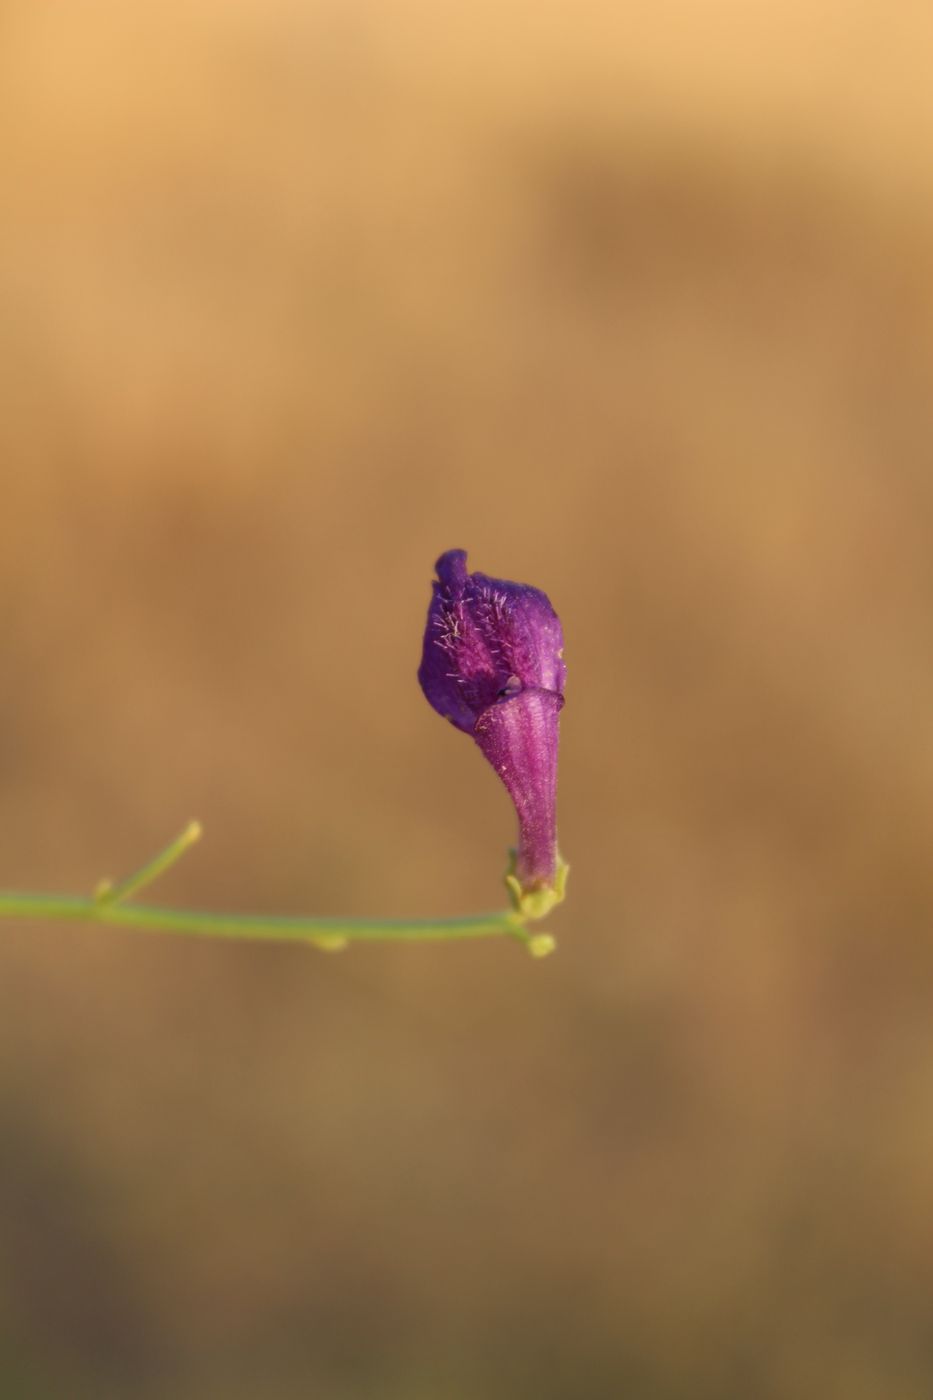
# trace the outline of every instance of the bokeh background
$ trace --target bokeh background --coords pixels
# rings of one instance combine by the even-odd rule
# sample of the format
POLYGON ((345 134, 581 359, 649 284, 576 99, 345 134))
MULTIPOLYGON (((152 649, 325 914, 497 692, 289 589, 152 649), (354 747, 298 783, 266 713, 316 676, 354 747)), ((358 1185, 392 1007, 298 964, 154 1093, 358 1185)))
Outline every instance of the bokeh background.
POLYGON ((432 562, 444 548, 468 547, 474 567, 546 588, 564 619, 570 677, 562 740, 561 845, 572 867, 569 903, 550 920, 560 953, 537 965, 508 943, 315 950, 214 944, 84 927, 3 924, 0 942, 0 1394, 13 1400, 383 1400, 811 1400, 927 1400, 933 1388, 933 105, 930 6, 869 0, 455 5, 428 0, 98 0, 55 6, 8 0, 0 8, 0 886, 79 891, 133 868, 195 814, 207 838, 159 888, 162 901, 267 912, 450 915, 498 906, 513 812, 480 755, 429 710, 414 683, 432 562))

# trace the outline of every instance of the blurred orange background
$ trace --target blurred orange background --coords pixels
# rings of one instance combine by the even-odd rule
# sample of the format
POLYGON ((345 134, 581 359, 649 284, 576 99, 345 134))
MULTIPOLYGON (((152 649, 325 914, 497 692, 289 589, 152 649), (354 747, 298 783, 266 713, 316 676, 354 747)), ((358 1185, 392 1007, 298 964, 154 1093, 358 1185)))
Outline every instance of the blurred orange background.
POLYGON ((933 95, 929 6, 838 3, 429 4, 427 0, 202 0, 48 6, 13 0, 0 10, 0 532, 0 886, 78 892, 135 867, 195 814, 207 837, 157 889, 158 900, 219 909, 396 916, 462 914, 498 906, 514 814, 481 755, 430 712, 414 681, 434 558, 465 546, 473 567, 545 588, 563 617, 570 677, 562 740, 560 843, 572 869, 568 903, 549 920, 560 952, 540 965, 506 942, 353 948, 336 958, 301 947, 228 945, 67 925, 0 926, 0 1394, 19 1400, 293 1400, 490 1400, 630 1397, 634 1400, 926 1400, 933 1388, 933 648, 933 95))

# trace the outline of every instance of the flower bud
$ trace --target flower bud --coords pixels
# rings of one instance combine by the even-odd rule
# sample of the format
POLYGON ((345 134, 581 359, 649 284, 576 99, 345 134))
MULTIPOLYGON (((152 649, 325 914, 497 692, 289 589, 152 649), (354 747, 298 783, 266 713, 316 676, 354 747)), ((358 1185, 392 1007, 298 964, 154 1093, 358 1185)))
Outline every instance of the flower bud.
POLYGON ((558 855, 556 833, 556 791, 559 718, 566 672, 562 657, 562 627, 546 595, 533 587, 467 572, 465 551, 452 549, 438 559, 418 679, 431 706, 458 728, 471 735, 502 780, 515 804, 519 823, 519 842, 507 880, 517 908, 531 918, 541 915, 562 897, 566 868, 558 855))

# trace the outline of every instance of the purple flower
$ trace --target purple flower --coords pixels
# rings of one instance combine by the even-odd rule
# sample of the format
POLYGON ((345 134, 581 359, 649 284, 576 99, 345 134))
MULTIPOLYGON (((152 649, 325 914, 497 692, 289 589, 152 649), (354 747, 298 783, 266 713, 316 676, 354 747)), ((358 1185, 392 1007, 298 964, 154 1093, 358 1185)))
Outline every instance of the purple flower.
POLYGON ((543 912, 561 897, 566 869, 558 856, 556 834, 556 790, 559 714, 564 702, 565 667, 562 658, 562 627, 546 595, 535 588, 467 572, 465 550, 450 550, 438 559, 418 678, 429 704, 458 728, 472 736, 503 781, 513 800, 519 818, 519 843, 508 881, 518 908, 529 915, 543 912))

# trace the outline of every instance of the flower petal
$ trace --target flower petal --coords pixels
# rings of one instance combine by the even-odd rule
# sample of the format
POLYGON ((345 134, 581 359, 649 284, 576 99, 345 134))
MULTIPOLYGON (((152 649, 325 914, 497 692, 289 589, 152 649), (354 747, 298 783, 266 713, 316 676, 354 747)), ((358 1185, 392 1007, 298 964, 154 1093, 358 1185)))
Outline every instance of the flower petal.
POLYGON ((438 712, 469 733, 480 714, 511 688, 537 687, 562 693, 566 674, 562 658, 563 637, 560 623, 545 594, 532 587, 467 572, 465 551, 451 549, 437 561, 437 577, 429 610, 419 679, 427 699, 438 712))

